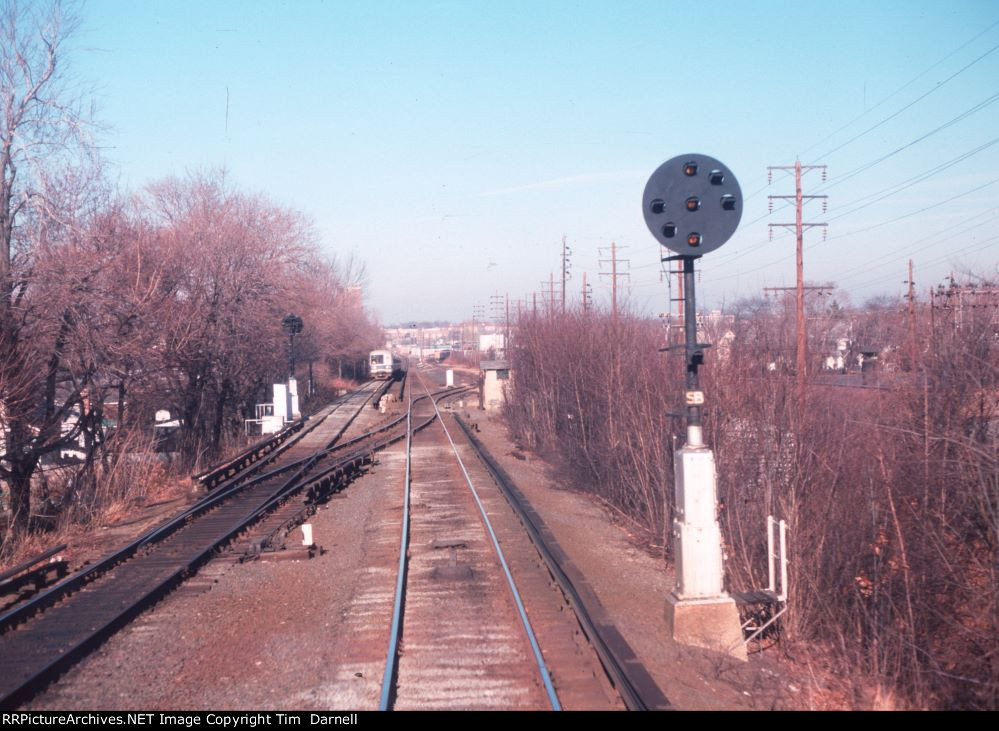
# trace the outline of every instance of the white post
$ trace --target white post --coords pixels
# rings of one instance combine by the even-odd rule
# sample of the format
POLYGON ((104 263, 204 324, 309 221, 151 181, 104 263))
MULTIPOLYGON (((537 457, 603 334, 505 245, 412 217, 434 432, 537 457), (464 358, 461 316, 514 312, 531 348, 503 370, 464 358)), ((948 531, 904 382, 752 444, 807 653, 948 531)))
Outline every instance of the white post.
POLYGON ((291 421, 290 404, 290 398, 288 393, 287 384, 281 383, 275 383, 273 386, 273 399, 274 415, 281 418, 282 421, 291 421))
POLYGON ((768 591, 776 593, 775 578, 774 534, 774 517, 768 514, 767 521, 768 566, 768 591))
POLYGON ((314 545, 312 529, 312 525, 308 523, 303 523, 301 527, 303 534, 302 545, 306 547, 310 547, 314 545))
POLYGON ((675 453, 675 517, 673 523, 673 539, 676 573, 675 589, 667 598, 666 615, 672 636, 678 642, 724 652, 744 662, 747 658, 738 611, 734 601, 724 590, 724 573, 720 526, 717 517, 716 469, 712 451, 702 445, 701 428, 696 426, 688 428, 688 443, 675 453))
POLYGON ((787 527, 786 521, 782 519, 779 523, 780 537, 780 552, 781 580, 780 593, 778 596, 779 601, 787 601, 787 582, 788 580, 787 567, 786 537, 787 527))
POLYGON ((288 420, 292 420, 301 418, 301 414, 299 408, 299 399, 297 387, 297 379, 290 377, 288 385, 288 411, 289 415, 288 420))
POLYGON ((446 369, 446 387, 450 388, 454 386, 454 373, 453 369, 446 369))

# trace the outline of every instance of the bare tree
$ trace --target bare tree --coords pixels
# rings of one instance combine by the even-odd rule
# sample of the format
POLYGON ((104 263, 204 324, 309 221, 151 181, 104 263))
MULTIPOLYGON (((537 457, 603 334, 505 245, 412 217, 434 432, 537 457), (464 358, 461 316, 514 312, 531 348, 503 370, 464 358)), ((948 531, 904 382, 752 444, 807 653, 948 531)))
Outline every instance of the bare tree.
POLYGON ((62 50, 74 24, 60 2, 20 3, 15 0, 0 0, 0 421, 0 476, 9 486, 13 526, 24 529, 29 523, 31 478, 42 457, 77 437, 83 418, 68 434, 61 428, 68 413, 83 406, 90 373, 63 389, 55 383, 68 352, 69 341, 78 324, 70 307, 52 321, 36 318, 30 295, 38 280, 38 247, 56 245, 77 236, 81 218, 86 216, 88 189, 96 167, 87 139, 88 113, 82 97, 74 95, 63 75, 62 50), (38 332, 44 322, 49 328, 47 333, 38 332))

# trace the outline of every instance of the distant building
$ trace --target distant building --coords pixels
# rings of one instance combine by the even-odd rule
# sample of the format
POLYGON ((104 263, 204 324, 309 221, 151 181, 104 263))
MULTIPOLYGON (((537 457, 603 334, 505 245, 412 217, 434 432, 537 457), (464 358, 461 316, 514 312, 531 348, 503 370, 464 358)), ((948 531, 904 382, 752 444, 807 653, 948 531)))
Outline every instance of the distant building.
POLYGON ((484 352, 491 350, 495 352, 505 351, 505 337, 503 333, 479 334, 479 351, 484 352))

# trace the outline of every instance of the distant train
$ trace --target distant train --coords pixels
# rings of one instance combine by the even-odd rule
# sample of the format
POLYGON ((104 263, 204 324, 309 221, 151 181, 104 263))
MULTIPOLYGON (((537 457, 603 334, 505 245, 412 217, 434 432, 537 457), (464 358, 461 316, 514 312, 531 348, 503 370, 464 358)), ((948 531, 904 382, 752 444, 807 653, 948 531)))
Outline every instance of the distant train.
POLYGON ((387 350, 373 350, 369 356, 369 370, 371 378, 377 380, 386 380, 401 376, 404 371, 404 366, 401 358, 387 350))

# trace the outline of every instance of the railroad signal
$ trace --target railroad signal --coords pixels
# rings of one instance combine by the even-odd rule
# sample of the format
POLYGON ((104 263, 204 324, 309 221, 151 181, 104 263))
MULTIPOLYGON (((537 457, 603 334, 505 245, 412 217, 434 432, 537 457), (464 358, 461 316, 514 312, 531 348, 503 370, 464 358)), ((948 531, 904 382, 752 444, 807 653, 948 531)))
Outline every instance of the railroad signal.
POLYGON ((737 179, 725 165, 710 156, 698 154, 687 154, 674 157, 659 167, 648 180, 642 199, 643 215, 651 232, 661 245, 680 255, 699 255, 713 251, 721 246, 733 235, 741 219, 743 205, 741 191, 737 179))
POLYGON ((663 257, 662 261, 681 261, 684 345, 668 346, 663 350, 684 352, 686 364, 684 396, 687 420, 686 441, 674 456, 675 507, 673 530, 676 561, 676 587, 667 600, 666 616, 674 639, 687 644, 702 645, 746 660, 738 611, 733 600, 724 590, 723 557, 718 519, 714 455, 703 439, 702 416, 706 396, 699 386, 698 371, 708 344, 697 341, 694 261, 721 246, 735 233, 742 215, 743 199, 737 179, 720 161, 706 155, 688 154, 674 157, 656 169, 647 182, 642 200, 643 217, 656 240, 676 255, 663 257))

